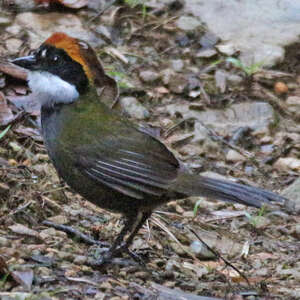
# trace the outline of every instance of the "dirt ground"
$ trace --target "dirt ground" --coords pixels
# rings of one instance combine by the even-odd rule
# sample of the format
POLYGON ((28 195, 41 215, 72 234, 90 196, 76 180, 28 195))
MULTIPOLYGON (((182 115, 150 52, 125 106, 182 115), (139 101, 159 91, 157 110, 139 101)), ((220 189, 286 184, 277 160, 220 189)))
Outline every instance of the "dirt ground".
MULTIPOLYGON (((49 159, 39 132, 39 105, 25 83, 0 72, 0 299, 237 299, 300 299, 300 227, 299 205, 294 209, 276 206, 257 209, 198 197, 170 202, 156 211, 135 238, 132 248, 145 260, 145 266, 134 264, 129 257, 101 269, 95 269, 88 265, 88 259, 99 257, 101 251, 97 245, 90 245, 63 231, 41 224, 44 220, 70 226, 102 242, 111 243, 123 226, 121 216, 98 208, 71 191, 58 177, 49 159), (237 269, 231 267, 206 248, 202 240, 237 269)), ((184 13, 180 1, 170 1, 157 7, 118 2, 103 11, 96 7, 98 14, 90 7, 75 9, 58 6, 34 10, 3 2, 0 18, 0 53, 2 61, 30 52, 31 33, 40 30, 32 17, 32 29, 16 25, 16 18, 22 19, 22 13, 43 14, 58 13, 77 17, 85 30, 92 35, 91 39, 107 73, 117 81, 120 89, 119 109, 134 121, 153 126, 160 137, 186 166, 197 173, 219 174, 247 184, 257 185, 281 193, 294 184, 300 170, 299 150, 300 146, 300 69, 298 45, 287 48, 285 61, 269 70, 259 65, 247 67, 240 62, 237 53, 229 57, 214 49, 220 41, 199 24, 194 30, 183 30, 176 21, 184 13), (231 110, 237 114, 235 121, 223 127, 224 120, 231 110), (248 117, 257 124, 246 126, 242 121, 248 117), (252 105, 264 106, 250 116, 252 105)), ((48 25, 50 33, 56 31, 54 18, 48 25)))

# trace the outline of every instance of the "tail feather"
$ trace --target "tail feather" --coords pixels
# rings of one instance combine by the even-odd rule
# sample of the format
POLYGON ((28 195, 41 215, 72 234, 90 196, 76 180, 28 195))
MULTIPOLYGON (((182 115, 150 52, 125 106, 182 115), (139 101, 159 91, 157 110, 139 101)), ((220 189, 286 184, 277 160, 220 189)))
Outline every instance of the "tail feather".
POLYGON ((229 202, 233 202, 248 205, 248 206, 261 207, 265 203, 275 202, 284 203, 286 199, 279 195, 269 191, 259 188, 236 183, 234 182, 223 180, 206 177, 192 174, 182 173, 178 177, 171 189, 177 192, 190 196, 204 196, 213 198, 229 202))

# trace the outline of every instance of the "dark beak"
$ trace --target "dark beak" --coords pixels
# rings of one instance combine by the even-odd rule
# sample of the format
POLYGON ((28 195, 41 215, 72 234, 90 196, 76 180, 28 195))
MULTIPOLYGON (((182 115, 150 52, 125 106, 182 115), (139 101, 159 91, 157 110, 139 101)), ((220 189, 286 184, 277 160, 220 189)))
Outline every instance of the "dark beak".
POLYGON ((30 56, 26 56, 14 59, 11 62, 17 65, 26 69, 33 70, 34 70, 37 64, 37 61, 35 56, 33 55, 28 55, 30 56))

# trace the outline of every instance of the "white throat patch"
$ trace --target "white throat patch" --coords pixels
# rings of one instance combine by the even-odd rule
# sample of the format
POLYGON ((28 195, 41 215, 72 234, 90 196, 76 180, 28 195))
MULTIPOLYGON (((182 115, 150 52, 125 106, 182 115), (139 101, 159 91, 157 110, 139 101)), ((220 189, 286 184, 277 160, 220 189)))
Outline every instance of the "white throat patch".
POLYGON ((79 99, 79 94, 75 86, 63 80, 57 76, 45 71, 31 71, 28 76, 28 84, 33 93, 37 94, 42 106, 52 106, 55 104, 64 103, 66 104, 74 102, 78 97, 79 99))

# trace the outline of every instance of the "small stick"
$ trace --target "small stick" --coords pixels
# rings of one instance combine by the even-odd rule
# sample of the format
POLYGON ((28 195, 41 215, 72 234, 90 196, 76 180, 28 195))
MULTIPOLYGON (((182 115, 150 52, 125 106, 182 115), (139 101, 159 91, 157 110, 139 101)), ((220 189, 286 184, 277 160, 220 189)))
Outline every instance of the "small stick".
POLYGON ((70 226, 63 225, 59 224, 56 224, 50 221, 46 221, 46 220, 41 223, 44 225, 55 228, 57 230, 59 230, 67 233, 85 243, 91 245, 98 245, 106 247, 110 245, 109 244, 105 242, 102 242, 95 240, 89 236, 75 229, 70 226))
POLYGON ((211 252, 218 258, 224 261, 225 264, 229 266, 237 272, 243 278, 244 278, 248 285, 249 286, 251 287, 251 285, 247 277, 237 268, 224 258, 217 252, 204 242, 200 237, 193 229, 188 226, 187 225, 188 230, 194 234, 211 252))

